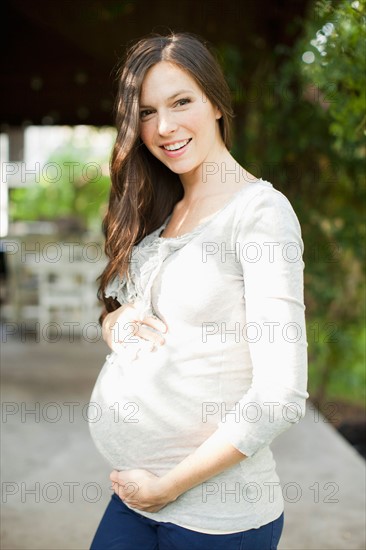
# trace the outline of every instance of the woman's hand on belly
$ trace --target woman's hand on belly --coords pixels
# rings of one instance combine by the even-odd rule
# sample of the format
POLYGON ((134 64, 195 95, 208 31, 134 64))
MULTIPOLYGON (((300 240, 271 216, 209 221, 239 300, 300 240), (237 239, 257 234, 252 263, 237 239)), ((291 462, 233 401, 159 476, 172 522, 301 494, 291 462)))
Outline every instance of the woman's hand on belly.
POLYGON ((115 493, 128 505, 136 509, 148 512, 157 512, 168 504, 176 499, 168 489, 162 478, 159 477, 144 469, 135 469, 123 471, 113 470, 110 476, 112 483, 112 487, 115 493))
POLYGON ((123 348, 129 347, 147 341, 151 343, 151 346, 164 344, 165 340, 159 332, 165 333, 168 327, 158 318, 151 316, 147 316, 141 319, 139 313, 139 303, 129 303, 123 305, 116 310, 106 315, 103 321, 102 328, 102 335, 104 340, 111 349, 117 353, 123 348))

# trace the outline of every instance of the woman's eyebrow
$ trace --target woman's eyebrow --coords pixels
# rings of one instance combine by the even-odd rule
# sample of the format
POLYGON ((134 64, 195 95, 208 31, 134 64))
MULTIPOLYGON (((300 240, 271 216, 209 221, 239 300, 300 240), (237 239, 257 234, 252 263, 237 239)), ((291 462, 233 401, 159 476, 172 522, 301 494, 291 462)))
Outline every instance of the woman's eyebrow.
MULTIPOLYGON (((176 97, 181 94, 188 93, 194 93, 193 90, 184 90, 184 89, 177 92, 171 96, 167 98, 167 101, 170 101, 176 97)), ((150 107, 152 106, 146 105, 140 105, 140 108, 145 108, 150 107)))

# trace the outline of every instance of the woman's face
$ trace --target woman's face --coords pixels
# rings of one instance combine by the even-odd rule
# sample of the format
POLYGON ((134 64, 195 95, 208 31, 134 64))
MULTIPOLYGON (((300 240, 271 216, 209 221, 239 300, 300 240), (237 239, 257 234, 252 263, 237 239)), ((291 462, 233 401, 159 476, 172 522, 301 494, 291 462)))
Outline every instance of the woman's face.
POLYGON ((220 110, 210 102, 196 82, 189 74, 170 62, 159 62, 148 70, 143 82, 140 98, 140 136, 143 142, 150 152, 176 174, 194 174, 197 169, 202 169, 203 162, 213 162, 217 157, 216 153, 224 146, 219 129, 218 119, 222 116, 220 110))

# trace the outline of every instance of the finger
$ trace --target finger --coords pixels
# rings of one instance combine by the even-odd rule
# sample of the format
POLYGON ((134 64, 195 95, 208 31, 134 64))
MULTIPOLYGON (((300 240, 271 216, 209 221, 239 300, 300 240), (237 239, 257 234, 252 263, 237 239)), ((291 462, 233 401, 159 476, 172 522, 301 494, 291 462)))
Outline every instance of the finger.
POLYGON ((160 333, 153 330, 152 330, 145 325, 140 325, 138 332, 138 336, 141 337, 145 340, 152 342, 157 345, 161 345, 165 343, 165 339, 164 338, 160 333))
POLYGON ((152 327, 160 332, 165 333, 167 332, 167 327, 165 323, 156 317, 152 316, 147 316, 141 321, 145 324, 152 327))
POLYGON ((126 474, 122 471, 114 470, 111 474, 112 477, 113 475, 113 481, 119 484, 120 484, 124 483, 124 479, 126 474))
POLYGON ((125 500, 125 495, 123 489, 119 484, 116 489, 116 490, 117 495, 122 499, 120 500, 125 500))
POLYGON ((123 342, 130 340, 131 342, 135 341, 139 331, 140 325, 141 327, 141 322, 134 320, 128 320, 124 319, 122 322, 122 320, 116 321, 112 327, 111 325, 112 340, 114 343, 123 342))
POLYGON ((112 484, 112 488, 113 492, 119 496, 120 496, 119 493, 119 487, 117 483, 113 482, 112 484))

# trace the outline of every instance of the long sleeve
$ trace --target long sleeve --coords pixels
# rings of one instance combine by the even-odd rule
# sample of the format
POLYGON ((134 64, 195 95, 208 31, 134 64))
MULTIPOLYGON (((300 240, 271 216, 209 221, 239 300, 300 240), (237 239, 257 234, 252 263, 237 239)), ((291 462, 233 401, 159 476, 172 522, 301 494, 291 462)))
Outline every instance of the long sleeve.
POLYGON ((288 199, 276 189, 263 189, 248 202, 236 225, 235 240, 243 275, 243 290, 246 318, 246 324, 242 332, 246 334, 252 365, 252 383, 249 389, 236 405, 240 407, 240 415, 228 412, 218 425, 229 442, 246 455, 250 457, 263 447, 269 445, 273 439, 299 421, 304 416, 306 399, 310 396, 307 391, 307 344, 303 290, 303 243, 298 219, 288 199))

